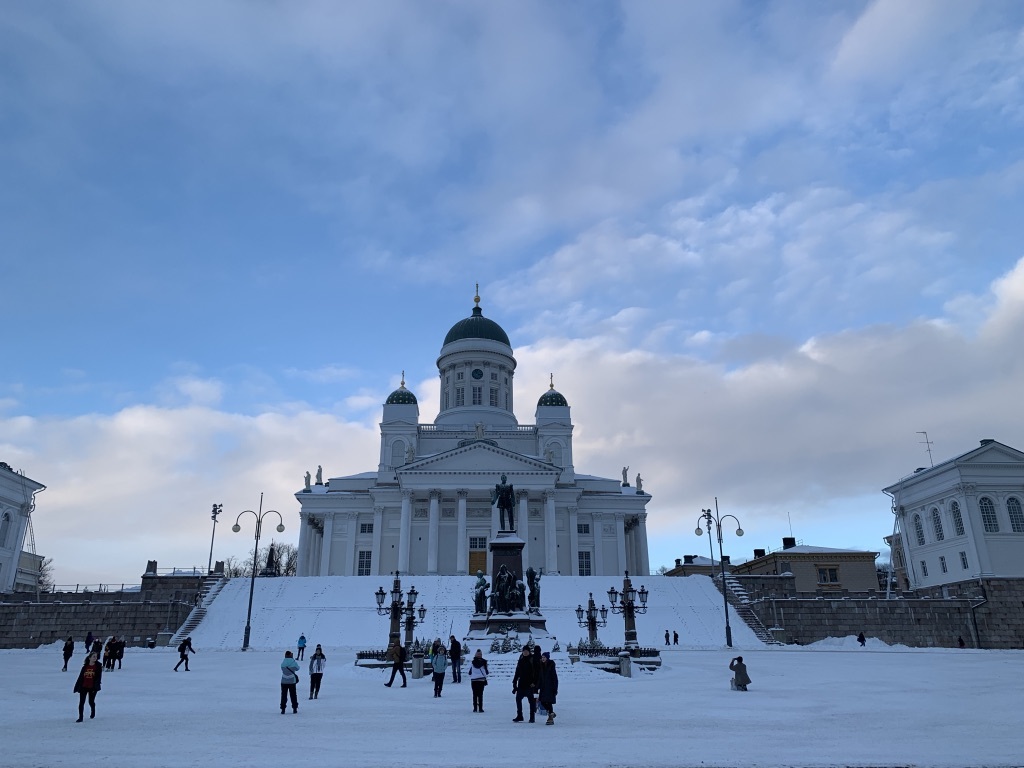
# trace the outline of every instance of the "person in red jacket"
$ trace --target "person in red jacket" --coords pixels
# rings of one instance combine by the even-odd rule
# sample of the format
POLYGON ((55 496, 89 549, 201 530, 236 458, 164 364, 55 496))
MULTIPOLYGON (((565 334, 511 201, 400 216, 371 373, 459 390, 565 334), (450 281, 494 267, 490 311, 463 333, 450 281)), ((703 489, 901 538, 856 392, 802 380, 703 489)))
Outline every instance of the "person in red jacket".
POLYGON ((89 653, 86 658, 73 690, 79 694, 78 717, 77 722, 83 722, 84 708, 85 702, 88 697, 91 712, 90 719, 95 718, 96 711, 95 706, 96 695, 101 690, 101 681, 103 668, 95 653, 89 653))

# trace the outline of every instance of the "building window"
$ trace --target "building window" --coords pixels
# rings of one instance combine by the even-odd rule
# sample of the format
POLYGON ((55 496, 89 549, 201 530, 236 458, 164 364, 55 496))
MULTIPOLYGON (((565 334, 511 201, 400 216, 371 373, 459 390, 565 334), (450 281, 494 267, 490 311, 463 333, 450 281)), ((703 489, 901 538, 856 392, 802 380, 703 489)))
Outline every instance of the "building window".
POLYGON ((839 584, 838 568, 834 567, 818 567, 818 584, 839 584))
POLYGON ((469 537, 469 546, 470 550, 486 550, 487 546, 487 537, 469 537))
POLYGON ((588 523, 577 523, 577 533, 580 535, 588 535, 591 533, 590 524, 588 523))
POLYGON ((919 546, 925 546, 925 539, 922 521, 920 515, 916 514, 914 515, 913 522, 917 544, 919 546))
POLYGON ((897 567, 902 568, 904 564, 903 554, 901 550, 897 549, 894 552, 894 560, 897 567))
POLYGON ((578 560, 579 576, 592 576, 591 559, 591 553, 588 551, 578 551, 578 560))
POLYGON ((979 500, 979 507, 981 514, 985 533, 993 533, 999 531, 999 526, 995 511, 995 507, 991 499, 987 497, 981 497, 979 500))
POLYGON ((510 410, 509 405, 509 396, 506 392, 505 397, 505 410, 510 410))
POLYGON ((928 569, 926 561, 922 560, 920 562, 922 574, 924 577, 928 577, 928 569))
POLYGON ((464 387, 456 387, 455 392, 455 406, 460 407, 465 405, 465 391, 464 387))
POLYGON ((957 536, 961 536, 965 535, 965 531, 960 508, 958 502, 952 501, 950 507, 951 515, 954 523, 955 531, 957 536))
POLYGON ((358 554, 357 576, 367 576, 371 575, 372 552, 368 550, 360 550, 358 554))
POLYGON ((478 386, 472 386, 472 405, 482 405, 482 387, 478 386))
POLYGON ((969 566, 967 556, 965 551, 960 551, 959 553, 962 569, 967 570, 969 566))
POLYGON ((372 534, 374 526, 373 523, 360 523, 360 534, 372 534))
POLYGON ((11 526, 11 519, 9 513, 5 512, 0 519, 0 547, 6 547, 8 537, 11 526))
POLYGON ((1024 512, 1020 500, 1014 497, 1010 497, 1007 501, 1007 508, 1011 524, 1012 531, 1019 533, 1024 532, 1024 512))
POLYGON ((456 373, 456 381, 460 381, 464 380, 464 372, 461 371, 456 373))
POLYGON ((940 514, 937 508, 933 508, 931 512, 931 521, 934 534, 936 541, 944 541, 944 536, 940 514))
POLYGON ((492 407, 497 408, 499 402, 498 389, 491 388, 489 392, 489 405, 492 407))
POLYGON ((449 391, 446 389, 444 393, 444 407, 445 409, 449 408, 449 391))
POLYGON ((498 374, 495 372, 491 372, 490 375, 490 380, 495 382, 498 381, 498 374))
POLYGON ((940 566, 942 573, 947 573, 948 571, 945 556, 940 556, 939 559, 940 566))

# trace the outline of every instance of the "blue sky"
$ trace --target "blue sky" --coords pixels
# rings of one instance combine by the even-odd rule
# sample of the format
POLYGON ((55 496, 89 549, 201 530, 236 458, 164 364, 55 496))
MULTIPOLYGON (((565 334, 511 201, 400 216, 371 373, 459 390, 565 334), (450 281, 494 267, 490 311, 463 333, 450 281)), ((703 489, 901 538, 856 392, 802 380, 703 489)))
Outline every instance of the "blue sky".
MULTIPOLYGON (((733 557, 778 544, 790 530, 807 543, 877 549, 893 524, 881 487, 928 461, 917 430, 928 430, 937 461, 966 451, 988 436, 1022 448, 1024 264, 1022 249, 1024 8, 1010 3, 900 3, 176 3, 8 4, 0 21, 0 293, 6 322, 0 376, 0 459, 47 485, 34 518, 39 552, 54 557, 58 582, 132 581, 151 557, 173 566, 206 562, 211 503, 236 513, 266 498, 295 522, 301 474, 321 463, 328 477, 375 468, 380 405, 405 371, 426 422, 437 412, 436 356, 447 328, 468 314, 478 281, 485 313, 508 331, 517 355, 517 415, 526 424, 551 374, 573 407, 578 471, 615 477, 624 463, 641 472, 651 493, 652 565, 705 548, 693 534, 696 515, 716 497, 748 531, 733 557)), ((216 555, 242 554, 247 544, 224 529, 216 555)))

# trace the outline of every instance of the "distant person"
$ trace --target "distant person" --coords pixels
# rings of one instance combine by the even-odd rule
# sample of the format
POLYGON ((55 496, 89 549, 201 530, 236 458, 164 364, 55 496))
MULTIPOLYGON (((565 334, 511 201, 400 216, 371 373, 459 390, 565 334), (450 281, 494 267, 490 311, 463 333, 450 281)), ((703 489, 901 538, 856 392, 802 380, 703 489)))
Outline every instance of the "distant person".
POLYGON ((473 711, 483 713, 483 692, 484 688, 487 684, 488 670, 488 665, 486 660, 483 656, 481 649, 477 649, 470 664, 470 674, 472 693, 473 707, 473 711))
POLYGON ((86 636, 85 641, 85 650, 86 654, 92 652, 92 648, 94 639, 93 631, 89 631, 86 636))
POLYGON ((174 666, 174 671, 177 671, 179 666, 184 663, 185 667, 185 671, 190 671, 189 666, 188 653, 195 653, 195 650, 193 649, 190 636, 185 638, 179 645, 177 649, 180 655, 179 662, 174 666))
POLYGON ((866 638, 863 632, 860 632, 857 637, 858 642, 861 647, 865 647, 866 643, 866 638))
POLYGON ((524 722, 523 699, 528 699, 529 722, 535 722, 536 702, 534 696, 537 680, 535 676, 534 665, 531 652, 529 646, 523 646, 522 654, 517 663, 512 682, 512 691, 515 696, 517 713, 512 722, 524 722))
POLYGON ((668 629, 666 629, 664 634, 665 640, 665 644, 666 646, 670 645, 670 633, 668 629))
POLYGON ((391 687, 397 674, 401 674, 403 688, 407 686, 407 680, 404 668, 404 664, 406 660, 406 649, 401 645, 396 643, 390 648, 389 655, 393 663, 390 681, 385 683, 385 687, 391 687))
POLYGON ((737 656, 730 662, 729 669, 734 672, 734 676, 731 680, 735 690, 742 691, 747 691, 747 687, 751 682, 746 667, 741 656, 737 656))
POLYGON ((673 631, 673 645, 678 645, 679 643, 679 635, 677 631, 673 631))
POLYGON ((434 698, 440 698, 443 687, 448 661, 447 652, 445 647, 442 642, 437 647, 434 653, 431 664, 433 672, 434 694, 434 698))
POLYGON ((95 706, 96 695, 101 690, 102 666, 95 653, 88 653, 86 657, 83 666, 77 679, 73 691, 79 694, 78 717, 77 722, 83 722, 84 707, 87 697, 90 705, 90 719, 95 718, 96 711, 95 706))
POLYGON ((285 652, 285 657, 281 663, 280 667, 282 675, 281 680, 281 687, 280 708, 281 714, 285 714, 287 699, 290 697, 293 713, 297 713, 298 706, 297 691, 299 665, 293 657, 293 653, 289 650, 285 652))
POLYGON ((543 652, 539 685, 539 698, 547 713, 546 725, 553 725, 556 715, 553 709, 558 691, 558 678, 555 663, 551 660, 549 652, 543 652))
POLYGON ((126 641, 124 635, 117 640, 115 648, 115 660, 117 664, 117 669, 122 669, 122 662, 126 645, 126 641))
POLYGON ((68 663, 73 655, 74 649, 74 644, 73 637, 69 636, 65 642, 63 648, 63 666, 62 671, 67 671, 68 663))
POLYGON ((462 665, 462 647, 460 642, 452 635, 449 642, 449 660, 451 665, 453 676, 452 683, 461 683, 462 679, 461 669, 462 665))
POLYGON ((966 644, 962 636, 958 636, 958 640, 957 641, 958 647, 962 649, 966 647, 966 644))
POLYGON ((297 643, 297 649, 296 660, 304 660, 304 653, 307 643, 307 641, 304 634, 300 634, 297 643))
POLYGON ((111 636, 107 641, 104 647, 103 664, 104 669, 113 671, 116 652, 117 636, 111 636))
POLYGON ((310 659, 309 665, 310 683, 310 699, 317 699, 326 664, 326 657, 322 650, 321 644, 317 644, 315 650, 310 659))

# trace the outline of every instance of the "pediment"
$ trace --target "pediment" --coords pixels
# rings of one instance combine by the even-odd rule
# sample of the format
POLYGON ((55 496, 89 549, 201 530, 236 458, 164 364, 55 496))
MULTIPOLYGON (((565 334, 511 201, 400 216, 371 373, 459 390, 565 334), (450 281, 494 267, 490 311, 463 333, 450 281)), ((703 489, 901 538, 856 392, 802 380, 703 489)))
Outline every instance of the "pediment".
POLYGON ((437 475, 461 475, 467 478, 475 477, 485 484, 493 484, 499 480, 501 474, 506 474, 511 482, 529 477, 536 481, 545 478, 550 482, 560 474, 560 468, 536 458, 517 453, 494 445, 486 441, 479 441, 412 462, 395 469, 400 480, 412 480, 437 475))
POLYGON ((1010 447, 997 442, 993 442, 982 446, 960 457, 956 462, 961 465, 1000 464, 1015 464, 1024 463, 1024 454, 1010 447))

